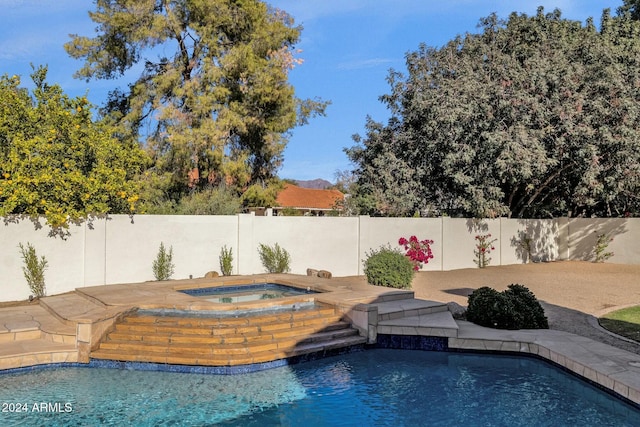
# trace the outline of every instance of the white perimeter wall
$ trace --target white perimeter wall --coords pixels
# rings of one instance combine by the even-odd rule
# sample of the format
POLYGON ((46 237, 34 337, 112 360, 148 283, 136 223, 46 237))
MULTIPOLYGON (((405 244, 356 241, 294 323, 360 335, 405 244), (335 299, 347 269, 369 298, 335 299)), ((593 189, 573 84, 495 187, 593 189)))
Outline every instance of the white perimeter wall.
POLYGON ((201 277, 209 270, 220 271, 218 256, 224 245, 234 250, 233 274, 254 274, 264 272, 257 251, 259 243, 271 245, 277 243, 290 253, 292 273, 305 274, 307 268, 327 269, 337 276, 362 274, 362 261, 370 250, 387 244, 399 249, 398 238, 415 235, 420 239, 431 239, 434 258, 422 270, 446 270, 477 267, 474 263, 475 235, 491 233, 495 249, 490 255, 492 266, 522 263, 527 257, 519 243, 523 232, 532 239, 532 257, 534 261, 570 260, 592 260, 597 233, 606 233, 614 238, 607 249, 615 254, 608 262, 632 264, 640 264, 640 218, 618 219, 573 219, 561 218, 545 220, 498 219, 480 222, 462 218, 285 217, 259 216, 242 214, 234 216, 188 216, 116 215, 71 228, 68 238, 49 237, 47 226, 37 229, 27 219, 18 223, 6 222, 0 225, 0 301, 28 299, 30 292, 23 276, 18 244, 32 243, 38 254, 46 256, 49 266, 45 274, 48 295, 70 291, 78 287, 153 280, 151 265, 157 254, 160 243, 173 248, 175 271, 173 278, 201 277))

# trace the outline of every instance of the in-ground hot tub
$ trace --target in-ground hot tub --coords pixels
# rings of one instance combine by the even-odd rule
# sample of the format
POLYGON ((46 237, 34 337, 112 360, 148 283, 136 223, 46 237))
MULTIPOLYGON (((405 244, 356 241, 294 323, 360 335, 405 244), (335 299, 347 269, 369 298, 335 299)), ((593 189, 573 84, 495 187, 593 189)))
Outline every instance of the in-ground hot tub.
MULTIPOLYGON (((227 312, 243 313, 270 310, 295 310, 316 305, 317 296, 329 290, 314 283, 299 283, 288 280, 282 280, 274 277, 267 276, 263 277, 234 277, 178 284, 173 289, 179 296, 171 304, 171 308, 190 311, 227 312)), ((143 307, 147 308, 158 308, 156 307, 143 307)))
POLYGON ((301 288, 275 283, 257 283, 253 284, 249 284, 229 286, 183 289, 180 292, 193 296, 201 297, 213 303, 232 304, 276 299, 295 296, 314 294, 319 293, 308 288, 301 288))

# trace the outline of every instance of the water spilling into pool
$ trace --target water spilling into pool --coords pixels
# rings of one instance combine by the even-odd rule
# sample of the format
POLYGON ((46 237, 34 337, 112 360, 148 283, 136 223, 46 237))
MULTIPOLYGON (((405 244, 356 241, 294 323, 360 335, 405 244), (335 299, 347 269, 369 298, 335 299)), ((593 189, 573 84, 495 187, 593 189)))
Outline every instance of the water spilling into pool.
POLYGON ((268 426, 280 425, 303 426, 368 425, 410 426, 421 425, 446 426, 456 425, 475 426, 558 426, 563 425, 640 426, 640 411, 575 378, 544 362, 535 359, 500 356, 394 350, 371 350, 243 375, 225 376, 81 368, 50 369, 1 375, 0 402, 27 405, 28 412, 0 412, 0 425, 126 425, 149 426, 183 425, 268 426), (31 405, 42 402, 58 402, 60 408, 71 407, 71 412, 34 412, 31 405))

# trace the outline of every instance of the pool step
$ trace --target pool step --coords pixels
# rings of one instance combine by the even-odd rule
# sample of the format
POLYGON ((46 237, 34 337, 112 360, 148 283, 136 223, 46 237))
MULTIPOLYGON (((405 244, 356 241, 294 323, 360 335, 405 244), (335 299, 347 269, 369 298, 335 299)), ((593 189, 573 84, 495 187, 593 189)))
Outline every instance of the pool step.
POLYGON ((449 312, 439 312, 430 314, 378 322, 377 334, 400 335, 425 336, 457 338, 459 327, 449 312))
POLYGON ((238 318, 225 317, 213 318, 198 318, 140 315, 128 316, 118 323, 100 344, 99 348, 91 353, 91 358, 128 361, 215 366, 233 366, 271 361, 296 356, 364 344, 366 339, 358 335, 358 331, 342 320, 333 307, 321 305, 312 309, 275 313, 238 318))
POLYGON ((342 321, 336 321, 332 323, 323 323, 319 325, 311 325, 292 327, 291 324, 279 324, 283 327, 279 329, 269 329, 259 330, 260 326, 256 326, 254 330, 237 333, 234 329, 225 334, 219 333, 221 331, 212 329, 210 334, 191 333, 191 330, 184 329, 178 332, 157 331, 152 334, 129 330, 123 331, 121 326, 117 326, 115 331, 111 332, 108 337, 110 341, 146 342, 163 343, 167 344, 172 343, 188 343, 223 344, 233 343, 238 344, 267 339, 278 339, 315 333, 321 330, 325 332, 347 328, 351 325, 342 321))
POLYGON ((410 317, 421 316, 441 312, 448 312, 448 306, 444 303, 413 298, 408 298, 408 299, 385 302, 375 304, 378 309, 378 321, 386 321, 410 317))
POLYGON ((214 341, 210 343, 176 342, 172 342, 162 345, 155 341, 135 341, 111 340, 101 343, 100 350, 116 350, 129 352, 173 354, 186 353, 202 355, 218 355, 245 354, 270 350, 289 349, 299 344, 313 343, 356 335, 356 331, 349 328, 333 331, 312 333, 299 338, 291 337, 276 339, 255 340, 248 343, 227 343, 214 341))
POLYGON ((375 334, 444 337, 457 337, 458 331, 458 326, 449 311, 447 304, 421 299, 412 298, 408 299, 377 303, 378 316, 375 334))

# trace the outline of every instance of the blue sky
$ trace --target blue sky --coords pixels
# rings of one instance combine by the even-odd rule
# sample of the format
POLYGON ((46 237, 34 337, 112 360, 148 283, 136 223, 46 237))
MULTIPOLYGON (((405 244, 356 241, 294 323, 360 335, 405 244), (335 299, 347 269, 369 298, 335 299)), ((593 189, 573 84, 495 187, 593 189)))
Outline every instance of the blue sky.
MULTIPOLYGON (((622 0, 326 0, 270 0, 269 4, 289 12, 304 28, 298 48, 304 63, 291 72, 290 79, 300 99, 318 97, 332 102, 327 111, 327 116, 314 119, 306 126, 295 129, 285 152, 284 165, 278 173, 281 178, 306 179, 322 178, 333 182, 336 171, 351 168, 342 148, 353 146, 352 134, 363 134, 367 114, 377 121, 386 121, 389 113, 377 99, 390 91, 386 79, 390 69, 404 71, 404 54, 416 50, 421 42, 438 47, 459 34, 477 31, 478 20, 494 12, 506 19, 511 12, 534 14, 539 4, 549 12, 558 7, 565 17, 582 21, 591 16, 598 22, 604 7, 613 11, 622 4, 622 0)), ((83 63, 68 57, 63 47, 70 33, 92 36, 95 26, 87 13, 94 3, 86 0, 0 0, 0 74, 20 75, 25 86, 30 82, 31 64, 49 66, 48 81, 59 84, 69 96, 87 95, 95 105, 101 105, 108 91, 118 86, 118 82, 94 80, 87 82, 73 78, 73 74, 83 63)))

